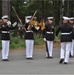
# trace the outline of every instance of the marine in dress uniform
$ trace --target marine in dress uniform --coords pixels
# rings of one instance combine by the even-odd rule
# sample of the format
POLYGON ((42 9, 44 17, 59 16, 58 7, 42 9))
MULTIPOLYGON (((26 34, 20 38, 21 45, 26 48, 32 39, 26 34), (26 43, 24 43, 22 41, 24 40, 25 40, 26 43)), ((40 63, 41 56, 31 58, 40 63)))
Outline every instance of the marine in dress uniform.
POLYGON ((71 42, 72 47, 71 45, 70 57, 73 57, 74 55, 74 49, 73 51, 74 45, 74 17, 70 17, 72 18, 68 18, 70 19, 69 22, 72 27, 73 27, 72 30, 71 37, 72 35, 72 44, 71 42))
POLYGON ((48 58, 52 58, 53 57, 52 53, 53 51, 53 47, 54 35, 54 27, 52 19, 53 21, 53 17, 48 17, 47 20, 48 18, 46 25, 45 24, 46 36, 45 34, 47 46, 48 52, 46 52, 46 57, 48 58))
POLYGON ((57 32, 56 30, 56 35, 57 37, 60 30, 61 32, 61 43, 60 56, 60 61, 59 62, 60 64, 64 62, 64 64, 67 64, 69 61, 69 53, 71 49, 71 41, 72 41, 71 37, 71 33, 70 32, 72 31, 72 27, 73 26, 69 25, 68 20, 69 22, 69 18, 67 17, 63 17, 63 24, 59 26, 57 32))
POLYGON ((28 59, 32 59, 33 57, 33 53, 34 41, 34 34, 32 29, 33 28, 29 26, 32 26, 28 24, 30 23, 27 23, 27 27, 25 28, 27 28, 25 33, 25 37, 26 47, 26 58, 28 59))
POLYGON ((10 38, 10 29, 12 29, 11 26, 11 22, 7 19, 9 19, 7 15, 4 15, 2 18, 3 24, 1 26, 2 36, 1 34, 2 46, 2 60, 5 61, 9 61, 8 58, 9 54, 9 50, 10 38))

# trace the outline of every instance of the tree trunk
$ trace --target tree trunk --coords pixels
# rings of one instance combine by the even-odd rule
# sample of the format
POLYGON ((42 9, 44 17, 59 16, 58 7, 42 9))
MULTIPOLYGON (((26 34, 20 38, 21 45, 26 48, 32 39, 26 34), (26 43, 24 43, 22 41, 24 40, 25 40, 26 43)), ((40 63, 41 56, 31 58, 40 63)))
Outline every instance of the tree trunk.
POLYGON ((57 1, 53 0, 53 13, 54 21, 54 25, 56 25, 56 18, 55 20, 56 17, 55 15, 56 11, 55 13, 56 6, 55 8, 56 4, 56 2, 57 1))
POLYGON ((41 0, 41 13, 42 11, 41 15, 42 13, 41 18, 44 18, 44 0, 41 0))
POLYGON ((55 25, 59 25, 60 12, 59 9, 60 11, 59 4, 60 1, 53 0, 54 11, 53 9, 54 15, 53 13, 54 17, 54 23, 55 25))
POLYGON ((67 0, 67 13, 66 13, 68 17, 69 15, 69 0, 67 0))
POLYGON ((74 15, 74 0, 73 2, 73 17, 74 15))
POLYGON ((10 18, 10 0, 2 0, 2 17, 4 15, 8 15, 10 18))
POLYGON ((65 0, 64 8, 64 12, 65 16, 69 16, 69 0, 65 0))
POLYGON ((60 17, 59 26, 62 22, 63 13, 64 7, 63 9, 63 4, 62 0, 60 2, 60 10, 59 8, 60 12, 60 17))

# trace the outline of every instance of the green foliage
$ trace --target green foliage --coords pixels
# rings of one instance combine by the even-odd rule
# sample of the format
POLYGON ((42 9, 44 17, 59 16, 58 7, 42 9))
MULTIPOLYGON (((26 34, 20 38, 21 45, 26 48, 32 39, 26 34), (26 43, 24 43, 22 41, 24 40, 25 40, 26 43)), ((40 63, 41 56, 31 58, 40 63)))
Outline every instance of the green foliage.
MULTIPOLYGON (((21 39, 18 35, 17 37, 11 37, 10 48, 12 49, 21 48, 25 48, 25 39, 21 39)), ((39 38, 39 36, 35 34, 34 35, 35 39, 34 40, 34 44, 36 45, 40 45, 44 44, 43 38, 39 38)))
MULTIPOLYGON (((27 16, 27 15, 33 15, 34 12, 37 10, 37 13, 36 15, 39 21, 42 18, 42 14, 44 14, 44 18, 46 18, 47 16, 52 16, 53 15, 53 6, 51 2, 51 0, 11 0, 11 5, 14 6, 19 16, 20 16, 21 19, 24 19, 26 15, 27 16), (44 3, 42 7, 42 1, 44 1, 44 3), (25 4, 24 2, 26 2, 25 4), (42 11, 44 11, 44 13, 42 11), (44 6, 44 7, 43 7, 44 6)), ((14 20, 16 19, 15 14, 12 8, 11 8, 11 20, 13 21, 14 20), (14 17, 15 17, 15 18, 14 17), (14 19, 13 18, 14 18, 14 19)))
POLYGON ((35 45, 40 45, 44 44, 43 38, 39 38, 39 36, 35 34, 35 45))
POLYGON ((10 48, 14 48, 12 49, 17 48, 21 48, 25 47, 25 40, 21 39, 18 35, 17 37, 11 37, 11 39, 10 48))
POLYGON ((13 48, 17 48, 17 46, 13 41, 10 45, 10 48, 15 49, 13 48))

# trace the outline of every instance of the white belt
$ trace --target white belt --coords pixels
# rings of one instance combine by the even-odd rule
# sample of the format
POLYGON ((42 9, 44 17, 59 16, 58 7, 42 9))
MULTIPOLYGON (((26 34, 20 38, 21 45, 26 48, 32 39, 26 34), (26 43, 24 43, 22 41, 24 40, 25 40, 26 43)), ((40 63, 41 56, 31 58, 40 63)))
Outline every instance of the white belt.
POLYGON ((51 34, 52 33, 53 35, 53 32, 47 32, 45 33, 51 34))
POLYGON ((34 32, 32 31, 25 31, 28 32, 34 32))
POLYGON ((68 35, 72 33, 70 33, 60 33, 63 35, 68 35))
POLYGON ((8 31, 2 31, 2 33, 11 33, 8 31))

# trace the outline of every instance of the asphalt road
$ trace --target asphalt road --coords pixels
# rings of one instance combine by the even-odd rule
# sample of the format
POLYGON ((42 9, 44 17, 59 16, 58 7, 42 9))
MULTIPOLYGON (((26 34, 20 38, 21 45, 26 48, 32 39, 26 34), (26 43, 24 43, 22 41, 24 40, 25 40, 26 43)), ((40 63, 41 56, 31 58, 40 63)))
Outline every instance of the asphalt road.
POLYGON ((56 74, 54 75, 60 74, 58 75, 62 74, 61 75, 63 74, 66 75, 70 74, 69 75, 73 74, 74 75, 74 58, 70 58, 69 63, 67 65, 63 64, 59 64, 60 49, 58 48, 57 50, 57 48, 53 50, 53 59, 47 59, 45 56, 45 49, 34 49, 34 53, 33 60, 27 60, 25 56, 25 50, 18 50, 14 51, 16 50, 10 51, 9 60, 11 61, 7 62, 3 62, 1 59, 1 51, 0 54, 0 73, 1 75, 8 74, 6 75, 10 74, 13 75, 11 74, 15 75, 18 74, 19 75, 23 75, 21 74, 25 75, 27 74, 27 75, 31 74, 32 75, 34 74, 35 75, 39 74, 37 75, 41 74, 39 75, 46 75, 53 74, 51 75, 56 74))

